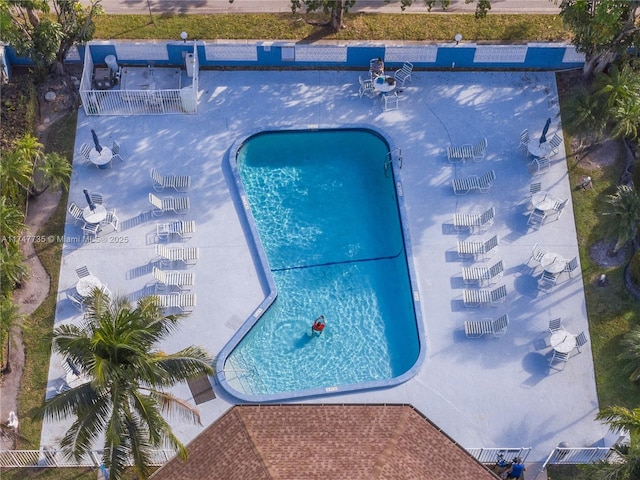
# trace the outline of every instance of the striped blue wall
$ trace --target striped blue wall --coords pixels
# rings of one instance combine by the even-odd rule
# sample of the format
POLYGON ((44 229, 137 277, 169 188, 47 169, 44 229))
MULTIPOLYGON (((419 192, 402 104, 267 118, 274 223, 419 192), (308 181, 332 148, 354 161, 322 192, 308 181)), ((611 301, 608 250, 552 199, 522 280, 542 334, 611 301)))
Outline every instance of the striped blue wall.
MULTIPOLYGON (((415 68, 514 69, 543 69, 552 70, 581 67, 585 61, 583 55, 576 53, 572 45, 560 43, 533 43, 518 45, 479 45, 471 43, 454 43, 411 45, 402 45, 378 43, 318 44, 303 44, 291 42, 234 42, 224 43, 220 41, 208 43, 200 41, 197 45, 200 67, 325 68, 368 68, 370 58, 383 58, 388 68, 399 67, 403 61, 410 61, 415 68)), ((103 65, 106 55, 115 55, 121 65, 133 64, 178 65, 184 64, 184 53, 192 51, 194 43, 172 42, 161 43, 92 42, 89 46, 94 63, 103 65)), ((9 46, 5 55, 9 65, 21 65, 30 64, 27 59, 17 57, 9 46)), ((81 46, 72 51, 67 59, 71 63, 83 62, 85 46, 81 46)))

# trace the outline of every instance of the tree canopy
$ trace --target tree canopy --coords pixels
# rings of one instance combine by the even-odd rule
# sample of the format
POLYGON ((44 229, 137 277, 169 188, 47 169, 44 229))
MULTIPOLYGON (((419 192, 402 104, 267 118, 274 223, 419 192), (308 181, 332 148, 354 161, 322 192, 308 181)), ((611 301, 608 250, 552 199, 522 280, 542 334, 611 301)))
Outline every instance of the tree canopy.
POLYGON ((583 70, 586 77, 601 72, 617 57, 640 44, 640 1, 626 0, 562 0, 560 14, 565 24, 573 33, 574 37, 573 42, 577 51, 585 54, 585 64, 583 70))
POLYGON ((83 6, 79 0, 0 0, 0 39, 15 47, 19 55, 24 55, 30 58, 38 68, 48 68, 57 63, 60 69, 71 47, 76 43, 86 42, 92 39, 95 29, 93 17, 101 12, 100 0, 92 0, 88 6, 83 6))
POLYGON ((104 437, 103 463, 109 468, 112 480, 120 479, 130 459, 140 479, 148 478, 152 449, 168 447, 175 449, 182 458, 186 458, 186 450, 174 433, 162 414, 177 414, 179 418, 198 423, 200 418, 196 408, 167 391, 171 386, 191 378, 213 373, 212 360, 204 350, 198 347, 187 347, 176 353, 165 353, 158 345, 177 328, 179 316, 165 315, 153 296, 141 298, 135 307, 122 297, 111 300, 105 292, 96 288, 88 299, 83 325, 68 324, 59 326, 54 332, 54 348, 76 367, 89 381, 61 393, 48 400, 43 411, 47 418, 59 420, 74 416, 74 421, 61 442, 62 448, 79 460, 96 446, 95 442, 104 437))

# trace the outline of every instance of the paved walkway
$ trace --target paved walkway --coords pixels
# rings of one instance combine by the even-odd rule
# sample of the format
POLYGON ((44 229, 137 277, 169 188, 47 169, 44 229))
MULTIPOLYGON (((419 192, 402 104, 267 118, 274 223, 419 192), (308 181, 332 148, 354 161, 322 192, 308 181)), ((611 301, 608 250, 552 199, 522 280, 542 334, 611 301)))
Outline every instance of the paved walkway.
MULTIPOLYGON (((527 464, 541 463, 561 441, 574 446, 604 446, 608 428, 595 421, 598 405, 590 344, 572 357, 563 370, 550 369, 549 320, 560 316, 569 332, 589 331, 581 274, 563 275, 558 285, 547 295, 536 289, 540 268, 534 272, 523 268, 535 244, 571 259, 579 252, 570 201, 566 214, 535 231, 526 226, 530 182, 541 181, 543 189, 561 199, 572 197, 562 145, 548 173, 532 178, 525 154, 517 149, 521 129, 529 128, 536 139, 547 118, 552 117, 551 134, 560 129, 554 73, 548 72, 415 72, 411 83, 403 90, 400 110, 383 113, 380 99, 358 98, 358 71, 201 71, 199 114, 149 117, 89 117, 79 113, 76 147, 91 140, 92 127, 107 146, 116 138, 120 143, 125 160, 106 170, 75 164, 68 200, 84 205, 83 187, 104 194, 107 208, 116 208, 120 223, 119 232, 106 232, 97 243, 83 244, 78 241, 82 232, 68 220, 60 276, 56 325, 82 319, 67 297, 76 285, 75 267, 84 264, 112 290, 136 298, 153 290, 152 266, 156 266, 155 224, 176 218, 175 214, 152 218, 147 197, 152 188, 148 170, 192 175, 191 209, 184 219, 197 221, 197 234, 183 245, 201 248, 201 259, 189 271, 195 273, 198 306, 161 348, 173 352, 195 342, 216 356, 265 296, 262 287, 229 168, 229 149, 235 142, 259 128, 367 123, 383 130, 402 150, 404 161, 400 174, 417 283, 426 336, 426 359, 417 376, 396 387, 304 400, 310 402, 345 403, 411 403, 464 447, 532 446, 527 464), (457 239, 483 240, 495 234, 501 239, 495 260, 504 260, 507 301, 495 308, 465 308, 462 304, 462 263, 455 253, 457 239), (496 222, 484 235, 459 235, 450 228, 453 214, 483 211, 492 205, 496 210, 496 222), (511 321, 504 338, 466 339, 463 328, 464 321, 495 318, 508 312, 511 321), (497 176, 494 188, 485 194, 453 195, 451 179, 485 172, 494 168, 497 176), (489 149, 485 161, 451 165, 446 158, 446 145, 472 143, 487 136, 489 149)), ((238 402, 214 383, 217 398, 199 405, 205 427, 238 402)), ((60 358, 51 359, 47 396, 55 395, 65 378, 60 358)), ((44 422, 42 445, 58 445, 64 425, 44 422)), ((203 427, 171 421, 177 435, 186 442, 195 437, 203 427)), ((178 385, 171 392, 192 403, 192 394, 186 385, 178 385)), ((538 479, 531 468, 526 480, 538 479)))
MULTIPOLYGON (((200 14, 245 13, 265 13, 272 12, 287 13, 291 12, 291 0, 236 0, 232 3, 227 0, 102 0, 101 4, 107 13, 114 14, 148 14, 150 8, 153 13, 200 14)), ((547 14, 558 14, 560 5, 551 0, 492 0, 491 13, 520 14, 530 13, 547 14)), ((358 0, 353 12, 384 13, 402 13, 398 0, 387 4, 382 0, 358 0)), ((473 13, 476 7, 476 3, 466 4, 464 0, 451 0, 451 4, 447 11, 451 13, 473 13)), ((427 13, 428 9, 421 0, 415 0, 413 5, 404 13, 427 13)), ((442 13, 442 9, 437 4, 431 13, 442 13)))

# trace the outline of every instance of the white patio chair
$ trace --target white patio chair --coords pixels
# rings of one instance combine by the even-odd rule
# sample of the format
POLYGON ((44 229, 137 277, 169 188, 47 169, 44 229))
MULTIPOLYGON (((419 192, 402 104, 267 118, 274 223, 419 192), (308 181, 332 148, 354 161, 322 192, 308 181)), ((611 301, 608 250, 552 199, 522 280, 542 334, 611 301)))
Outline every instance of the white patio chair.
POLYGON ((90 195, 91 201, 96 205, 102 205, 103 203, 103 195, 100 193, 96 193, 92 192, 90 195))
POLYGON ((156 244, 155 249, 157 254, 160 258, 160 263, 166 266, 174 262, 181 262, 187 265, 195 264, 199 258, 199 247, 183 248, 170 248, 164 245, 156 244))
POLYGON ((584 331, 576 335, 576 348, 580 354, 581 352, 581 347, 583 347, 587 342, 588 344, 588 340, 584 331))
POLYGON ((373 99, 376 95, 374 90, 373 83, 371 79, 364 79, 361 77, 359 77, 360 88, 359 89, 359 94, 360 98, 367 96, 373 99))
POLYGON ((105 219, 101 222, 101 225, 111 225, 114 229, 114 231, 118 231, 118 227, 119 221, 118 217, 116 215, 116 209, 115 209, 107 211, 105 219))
POLYGON ((528 129, 524 129, 520 134, 520 144, 519 142, 518 148, 524 147, 525 152, 527 152, 528 145, 530 141, 530 138, 528 129))
POLYGON ((383 109, 386 113, 386 111, 397 110, 399 107, 399 97, 397 91, 389 94, 385 94, 383 97, 384 101, 384 105, 383 109))
POLYGON ((457 251, 460 258, 466 259, 471 258, 475 260, 480 258, 483 260, 493 255, 497 250, 499 241, 497 235, 496 235, 485 241, 457 241, 457 251))
POLYGON ((158 224, 156 226, 156 233, 159 239, 165 240, 175 235, 177 235, 183 239, 191 237, 195 232, 195 221, 176 221, 174 222, 158 224))
POLYGON ((541 182, 535 182, 530 184, 530 195, 532 196, 535 194, 540 192, 541 190, 541 182))
POLYGON ((463 292, 463 302, 466 307, 477 307, 488 304, 492 306, 497 306, 498 303, 502 303, 505 299, 507 295, 506 286, 503 285, 492 290, 488 289, 477 289, 471 290, 465 289, 463 292))
POLYGON ((553 207, 550 215, 556 215, 557 219, 559 219, 562 214, 563 211, 568 203, 568 198, 563 201, 558 201, 555 203, 553 207))
POLYGON ((568 273, 570 278, 572 278, 572 273, 578 266, 578 261, 577 257, 573 257, 569 262, 567 262, 563 271, 564 272, 568 273))
POLYGON ((155 216, 159 216, 169 211, 179 214, 186 214, 188 209, 190 208, 190 204, 189 197, 170 197, 160 198, 150 192, 148 198, 152 206, 152 214, 155 216))
POLYGON ((167 291, 174 287, 182 291, 194 285, 195 280, 195 276, 193 273, 177 272, 166 272, 155 267, 153 267, 153 277, 157 280, 156 287, 156 291, 167 291))
POLYGON ((124 162, 124 160, 120 153, 121 152, 121 148, 118 142, 114 140, 111 148, 112 152, 112 160, 118 159, 123 162, 124 162))
POLYGON ((569 353, 564 353, 553 350, 553 354, 551 359, 550 360, 549 365, 552 366, 556 363, 560 364, 564 367, 566 364, 569 358, 569 353))
POLYGON ((528 225, 537 229, 542 226, 547 216, 547 212, 538 209, 534 209, 530 214, 527 223, 528 225))
POLYGON ((92 237, 95 239, 97 238, 100 231, 100 226, 99 224, 95 224, 85 223, 82 228, 83 234, 86 237, 92 237))
POLYGON ((190 187, 191 177, 186 175, 174 175, 164 176, 159 173, 157 169, 151 168, 150 175, 154 183, 153 187, 155 191, 161 191, 167 188, 172 188, 179 192, 185 191, 190 187))
POLYGON ((543 271, 543 272, 538 282, 538 289, 546 293, 550 291, 557 283, 557 275, 547 271, 543 271))
POLYGON ((68 210, 69 214, 74 218, 74 224, 78 224, 78 222, 80 222, 84 223, 83 214, 83 213, 82 209, 73 202, 72 201, 69 205, 68 210))
POLYGON ((78 279, 83 278, 88 276, 92 276, 87 266, 83 264, 75 268, 76 276, 77 274, 78 279))
POLYGON ((531 170, 533 174, 541 174, 547 172, 550 168, 551 162, 548 157, 537 157, 533 159, 530 165, 531 166, 531 170))
POLYGON ((80 151, 82 156, 84 160, 83 161, 84 164, 90 164, 90 156, 91 148, 88 144, 84 143, 80 146, 80 151))
POLYGON ((551 151, 550 155, 557 155, 559 151, 559 147, 563 141, 561 137, 559 136, 557 132, 553 134, 553 136, 549 142, 550 148, 551 146, 551 151))
POLYGON ((72 292, 67 292, 67 297, 72 303, 72 304, 82 312, 84 309, 84 303, 85 297, 84 297, 78 293, 74 288, 72 292))
POLYGON ((404 87, 406 81, 411 81, 411 75, 413 68, 413 64, 409 62, 404 62, 403 66, 398 70, 394 73, 394 77, 397 82, 399 82, 402 87, 404 87))
POLYGON ((549 325, 548 328, 550 333, 552 334, 559 331, 563 331, 565 330, 563 326, 562 327, 562 322, 561 318, 556 318, 549 321, 549 325))

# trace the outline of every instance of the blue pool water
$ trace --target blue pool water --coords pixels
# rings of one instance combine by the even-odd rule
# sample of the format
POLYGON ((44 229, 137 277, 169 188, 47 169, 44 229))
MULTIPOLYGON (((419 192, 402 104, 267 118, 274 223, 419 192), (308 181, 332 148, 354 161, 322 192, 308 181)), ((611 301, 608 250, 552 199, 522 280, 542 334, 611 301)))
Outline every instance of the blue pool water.
POLYGON ((390 147, 381 136, 369 130, 348 129, 344 130, 282 131, 262 133, 247 139, 236 152, 237 168, 243 191, 277 291, 277 298, 241 339, 232 339, 231 352, 223 362, 225 382, 243 398, 285 398, 291 394, 299 396, 305 392, 335 391, 385 385, 409 371, 418 360, 420 344, 392 167, 385 169, 390 147), (326 317, 326 328, 320 336, 311 336, 311 324, 320 314, 326 317))

